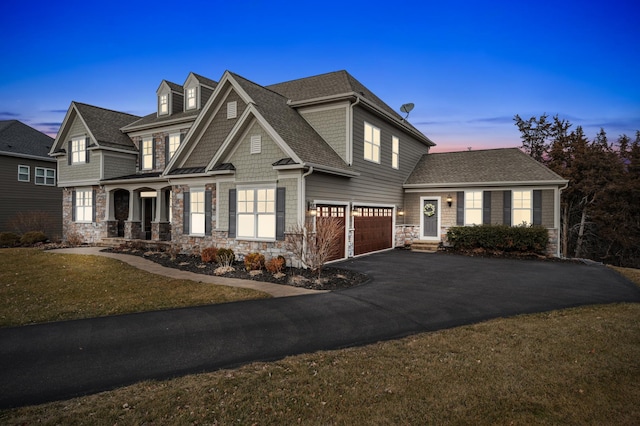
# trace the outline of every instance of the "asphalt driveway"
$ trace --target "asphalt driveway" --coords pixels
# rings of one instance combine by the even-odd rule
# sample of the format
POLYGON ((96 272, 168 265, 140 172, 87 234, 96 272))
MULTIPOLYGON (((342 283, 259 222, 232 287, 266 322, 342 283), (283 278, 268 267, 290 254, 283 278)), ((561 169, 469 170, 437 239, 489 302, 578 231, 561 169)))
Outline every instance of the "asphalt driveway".
POLYGON ((487 320, 492 318, 552 310, 582 305, 624 302, 640 302, 640 289, 604 265, 472 258, 452 255, 415 253, 401 250, 394 250, 342 262, 339 266, 368 273, 372 279, 367 284, 337 292, 245 302, 0 329, 0 408, 38 403, 106 390, 147 379, 160 379, 236 366, 253 361, 277 359, 289 355, 362 344, 487 320))

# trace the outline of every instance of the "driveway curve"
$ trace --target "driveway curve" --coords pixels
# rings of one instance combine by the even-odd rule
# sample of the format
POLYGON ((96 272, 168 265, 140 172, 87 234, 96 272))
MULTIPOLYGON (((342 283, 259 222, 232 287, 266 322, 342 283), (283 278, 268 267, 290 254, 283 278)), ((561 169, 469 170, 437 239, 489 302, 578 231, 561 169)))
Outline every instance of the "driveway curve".
POLYGON ((438 253, 430 254, 393 250, 341 262, 339 266, 367 273, 371 278, 367 284, 342 291, 91 319, 0 329, 0 408, 39 403, 103 391, 148 379, 163 379, 236 366, 253 361, 278 359, 289 355, 358 345, 524 313, 540 312, 582 305, 627 302, 640 302, 640 289, 614 271, 601 265, 560 262, 547 262, 473 258, 438 253))

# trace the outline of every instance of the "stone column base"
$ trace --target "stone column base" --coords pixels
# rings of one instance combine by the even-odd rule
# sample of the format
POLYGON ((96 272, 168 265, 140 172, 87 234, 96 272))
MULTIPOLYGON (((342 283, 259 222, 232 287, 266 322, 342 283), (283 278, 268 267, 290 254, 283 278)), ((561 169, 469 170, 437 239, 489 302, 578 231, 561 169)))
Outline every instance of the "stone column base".
POLYGON ((126 239, 143 239, 142 227, 142 223, 139 221, 125 221, 125 230, 124 234, 126 239))

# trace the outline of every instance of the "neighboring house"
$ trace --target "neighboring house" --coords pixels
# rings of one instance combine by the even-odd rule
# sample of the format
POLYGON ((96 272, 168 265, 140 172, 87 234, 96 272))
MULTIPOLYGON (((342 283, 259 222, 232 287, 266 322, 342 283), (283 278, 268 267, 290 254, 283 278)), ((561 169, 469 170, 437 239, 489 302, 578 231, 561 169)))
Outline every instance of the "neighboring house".
POLYGON ((43 231, 52 239, 62 237, 62 190, 56 186, 56 161, 48 156, 54 139, 17 120, 0 121, 0 194, 0 232, 14 232, 43 231), (33 227, 44 229, 27 229, 33 227))
MULTIPOLYGON (((340 71, 267 86, 261 86, 227 70, 217 82, 190 72, 183 86, 163 80, 157 91, 157 111, 142 118, 72 102, 50 154, 58 159, 59 186, 63 187, 64 232, 80 234, 86 242, 97 243, 107 238, 141 239, 172 242, 185 248, 232 247, 239 255, 259 250, 269 257, 286 253, 285 235, 295 226, 307 220, 316 221, 335 216, 345 224, 337 259, 405 245, 415 239, 439 239, 449 222, 439 219, 437 237, 422 231, 422 200, 414 190, 421 190, 425 198, 456 189, 456 193, 476 189, 502 191, 519 189, 552 191, 554 219, 543 224, 557 230, 559 190, 567 181, 539 173, 497 177, 477 175, 470 180, 456 179, 432 189, 429 185, 429 148, 435 144, 348 73, 340 71)), ((513 150, 495 150, 507 160, 531 164, 524 154, 514 157, 513 150)), ((447 212, 440 202, 430 217, 444 217, 447 212)), ((446 176, 457 176, 455 163, 446 176)), ((516 221, 527 216, 516 213, 516 221)))

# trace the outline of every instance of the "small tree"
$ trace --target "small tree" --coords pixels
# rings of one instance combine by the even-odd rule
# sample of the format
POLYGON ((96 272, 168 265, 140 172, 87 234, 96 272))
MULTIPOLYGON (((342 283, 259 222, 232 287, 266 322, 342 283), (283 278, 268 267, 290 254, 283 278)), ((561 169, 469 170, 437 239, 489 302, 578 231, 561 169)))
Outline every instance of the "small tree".
POLYGON ((315 228, 313 222, 307 221, 304 226, 298 225, 291 228, 290 232, 287 236, 287 247, 302 264, 318 274, 319 279, 324 265, 324 264, 337 254, 339 251, 338 243, 344 231, 343 221, 339 218, 333 217, 324 217, 316 221, 315 228))

